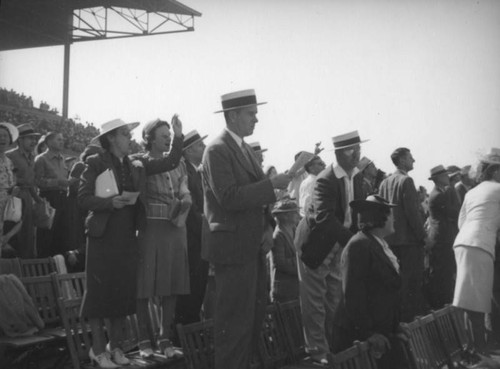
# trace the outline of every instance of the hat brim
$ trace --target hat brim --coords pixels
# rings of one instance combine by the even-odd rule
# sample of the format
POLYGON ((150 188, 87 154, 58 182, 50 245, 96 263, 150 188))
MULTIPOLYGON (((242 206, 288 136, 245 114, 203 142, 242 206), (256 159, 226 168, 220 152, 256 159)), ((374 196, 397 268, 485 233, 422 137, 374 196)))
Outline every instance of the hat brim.
POLYGON ((37 137, 41 137, 43 135, 40 133, 32 132, 34 133, 23 134, 19 134, 18 140, 19 138, 28 137, 33 137, 33 136, 37 137))
POLYGON ((4 127, 9 133, 12 143, 16 142, 19 136, 19 133, 17 127, 11 123, 5 122, 0 122, 0 126, 4 127))
MULTIPOLYGON (((428 179, 428 180, 432 180, 438 176, 445 174, 449 176, 450 177, 452 176, 448 170, 444 170, 446 171, 439 172, 430 176, 428 179)), ((460 173, 461 172, 458 172, 454 174, 460 173)))
POLYGON ((334 151, 339 150, 345 149, 350 147, 358 145, 366 142, 370 140, 368 139, 364 140, 362 140, 358 142, 342 146, 338 147, 334 147, 333 149, 334 151))
POLYGON ((272 214, 282 213, 295 212, 299 212, 300 208, 298 207, 294 209, 287 209, 283 210, 279 209, 271 211, 272 214))
POLYGON ((393 208, 397 206, 397 204, 389 203, 381 203, 372 201, 362 200, 354 200, 349 203, 350 207, 356 211, 376 210, 377 209, 388 209, 393 208))
POLYGON ((209 136, 208 135, 204 135, 206 136, 201 137, 198 139, 192 142, 188 145, 182 148, 183 151, 188 149, 190 147, 199 142, 204 140, 204 139, 209 136))
POLYGON ((95 136, 91 141, 96 140, 106 134, 112 131, 122 127, 124 126, 128 126, 130 131, 138 127, 140 123, 141 122, 133 122, 131 123, 127 123, 123 125, 120 125, 111 129, 101 132, 99 135, 95 136))
POLYGON ((257 150, 256 151, 256 152, 261 153, 268 151, 268 150, 266 147, 265 149, 257 150))
POLYGON ((262 104, 267 104, 267 102, 260 102, 258 103, 245 105, 229 108, 216 111, 213 113, 215 114, 224 112, 229 111, 245 108, 253 106, 264 105, 262 104))
POLYGON ((479 160, 483 163, 490 164, 500 164, 500 157, 498 158, 491 160, 493 159, 483 158, 479 160))

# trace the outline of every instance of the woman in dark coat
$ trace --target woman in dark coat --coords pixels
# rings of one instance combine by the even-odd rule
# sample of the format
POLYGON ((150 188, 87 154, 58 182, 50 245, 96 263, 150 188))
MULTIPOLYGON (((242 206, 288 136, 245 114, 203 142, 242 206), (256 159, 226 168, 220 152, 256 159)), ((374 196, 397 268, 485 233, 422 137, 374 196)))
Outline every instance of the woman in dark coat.
POLYGON ((129 363, 120 347, 126 315, 135 314, 136 304, 136 276, 138 255, 137 231, 146 227, 145 204, 146 180, 147 176, 171 170, 178 166, 181 155, 183 137, 181 123, 175 115, 171 122, 175 136, 170 154, 164 158, 143 160, 137 159, 132 160, 128 156, 131 140, 131 130, 140 123, 126 123, 118 119, 103 124, 98 138, 105 152, 88 157, 86 168, 82 174, 78 197, 79 205, 90 212, 86 220, 87 234, 87 254, 86 259, 87 287, 82 306, 81 315, 88 318, 93 338, 93 346, 88 356, 102 368, 115 368, 129 363), (108 334, 111 341, 106 345, 103 329, 105 317, 110 323, 108 334), (136 201, 126 193, 139 193, 136 201), (103 185, 102 176, 112 177, 103 185), (96 187, 96 179, 100 185, 96 187))
POLYGON ((378 195, 371 195, 365 200, 355 200, 350 203, 351 208, 358 213, 359 227, 360 231, 350 239, 343 252, 341 262, 343 284, 342 299, 334 320, 334 352, 339 352, 353 345, 354 340, 367 341, 371 344, 372 354, 378 359, 378 367, 382 369, 389 368, 399 368, 395 349, 398 345, 392 343, 394 336, 399 333, 399 315, 401 278, 400 278, 398 261, 383 238, 394 232, 391 208, 396 205, 389 203, 378 195))

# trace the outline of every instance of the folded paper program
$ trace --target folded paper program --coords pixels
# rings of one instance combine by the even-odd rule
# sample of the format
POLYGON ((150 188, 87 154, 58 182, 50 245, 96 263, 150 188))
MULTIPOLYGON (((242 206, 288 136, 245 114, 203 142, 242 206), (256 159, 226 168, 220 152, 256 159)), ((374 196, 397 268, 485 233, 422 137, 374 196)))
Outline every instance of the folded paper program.
POLYGON ((95 196, 103 198, 107 198, 118 195, 119 193, 115 177, 113 171, 109 169, 107 169, 96 178, 95 189, 95 196))

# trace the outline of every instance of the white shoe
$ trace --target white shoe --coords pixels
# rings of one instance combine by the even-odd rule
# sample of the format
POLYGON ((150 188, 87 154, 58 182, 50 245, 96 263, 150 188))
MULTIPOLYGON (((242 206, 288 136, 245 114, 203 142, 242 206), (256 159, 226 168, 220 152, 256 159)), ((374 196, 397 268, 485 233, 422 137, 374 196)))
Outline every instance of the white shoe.
POLYGON ((111 357, 110 353, 106 351, 98 355, 95 355, 92 348, 91 348, 89 352, 89 357, 93 365, 97 364, 100 368, 108 369, 115 368, 119 368, 119 365, 115 364, 111 359, 111 357))
POLYGON ((110 348, 110 344, 108 343, 106 347, 106 351, 110 354, 113 361, 117 364, 121 366, 124 365, 128 365, 132 362, 124 355, 123 351, 119 348, 116 348, 112 350, 110 348))
POLYGON ((140 348, 139 353, 141 357, 142 358, 146 358, 144 359, 151 358, 154 356, 154 353, 152 349, 150 348, 144 348, 146 349, 141 349, 140 348))

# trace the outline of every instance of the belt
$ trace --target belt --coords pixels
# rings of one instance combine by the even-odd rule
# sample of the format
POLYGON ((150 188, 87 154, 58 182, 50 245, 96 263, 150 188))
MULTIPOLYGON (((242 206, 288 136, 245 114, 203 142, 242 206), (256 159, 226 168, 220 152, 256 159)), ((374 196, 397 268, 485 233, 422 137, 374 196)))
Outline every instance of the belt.
POLYGON ((171 210, 172 210, 170 206, 166 204, 156 203, 148 203, 148 205, 146 211, 147 217, 148 219, 152 219, 171 220, 171 210))

